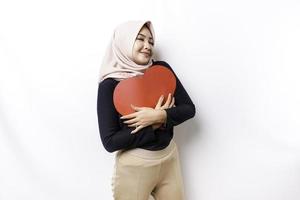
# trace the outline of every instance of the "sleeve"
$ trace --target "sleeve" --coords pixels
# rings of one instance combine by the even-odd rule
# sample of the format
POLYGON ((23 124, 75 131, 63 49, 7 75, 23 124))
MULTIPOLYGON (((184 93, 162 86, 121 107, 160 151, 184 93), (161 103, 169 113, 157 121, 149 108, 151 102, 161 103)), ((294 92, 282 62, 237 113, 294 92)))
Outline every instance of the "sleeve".
POLYGON ((156 137, 155 133, 152 126, 148 126, 140 130, 134 134, 129 134, 136 128, 125 125, 121 128, 119 118, 119 114, 115 108, 113 103, 113 99, 114 83, 110 80, 104 80, 99 84, 98 88, 97 107, 97 111, 99 130, 102 143, 105 148, 108 152, 113 152, 117 150, 126 149, 130 149, 140 147, 148 143, 155 141, 156 137))
POLYGON ((160 61, 160 63, 157 63, 163 65, 170 69, 174 74, 176 78, 176 87, 174 95, 175 101, 175 107, 165 109, 165 110, 167 114, 167 118, 165 123, 162 127, 162 129, 169 129, 180 124, 189 119, 195 116, 195 112, 196 112, 194 103, 192 101, 187 92, 181 83, 174 71, 170 66, 169 64, 163 61, 160 61))

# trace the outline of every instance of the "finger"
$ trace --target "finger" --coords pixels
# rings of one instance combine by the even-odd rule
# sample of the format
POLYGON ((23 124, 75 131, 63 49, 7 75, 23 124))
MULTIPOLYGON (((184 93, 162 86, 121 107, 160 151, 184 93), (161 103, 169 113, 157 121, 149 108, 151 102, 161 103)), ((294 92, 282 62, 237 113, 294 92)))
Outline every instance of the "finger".
POLYGON ((136 127, 133 131, 132 130, 130 134, 132 134, 136 133, 136 131, 138 127, 136 127))
POLYGON ((131 132, 131 134, 135 134, 137 132, 144 127, 142 126, 138 126, 136 129, 131 132))
POLYGON ((163 106, 160 107, 160 109, 165 109, 169 108, 169 104, 168 106, 170 99, 170 95, 172 94, 169 93, 166 101, 163 106))
POLYGON ((155 107, 155 109, 156 109, 160 108, 163 101, 164 97, 165 96, 161 95, 155 107))
POLYGON ((135 117, 136 117, 137 113, 136 115, 136 112, 126 115, 123 116, 119 118, 123 119, 129 119, 135 117))
POLYGON ((129 124, 128 127, 135 127, 139 126, 138 123, 132 123, 134 124, 129 124))
POLYGON ((140 111, 146 109, 152 109, 154 108, 148 107, 141 107, 133 106, 131 103, 131 107, 136 111, 140 111))
POLYGON ((130 120, 124 121, 125 124, 130 124, 138 122, 138 119, 135 118, 130 120))
POLYGON ((171 106, 172 108, 175 102, 175 98, 173 96, 171 103, 169 107, 171 108, 171 106))
POLYGON ((159 99, 157 104, 161 105, 162 101, 163 103, 164 95, 161 95, 159 99))
POLYGON ((143 108, 135 106, 131 104, 131 106, 135 111, 139 111, 143 108))
POLYGON ((168 107, 170 103, 171 99, 171 93, 169 93, 168 98, 164 105, 164 106, 168 107))

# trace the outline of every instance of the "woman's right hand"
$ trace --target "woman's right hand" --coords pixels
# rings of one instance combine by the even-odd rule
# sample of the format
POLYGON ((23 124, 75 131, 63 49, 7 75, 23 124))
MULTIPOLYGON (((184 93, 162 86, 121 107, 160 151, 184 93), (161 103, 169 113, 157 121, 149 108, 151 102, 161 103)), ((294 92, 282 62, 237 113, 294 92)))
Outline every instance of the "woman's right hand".
MULTIPOLYGON (((175 99, 176 98, 172 97, 172 102, 171 99, 171 94, 169 93, 168 97, 164 105, 161 105, 163 101, 164 97, 162 94, 158 101, 155 107, 156 110, 162 110, 173 107, 175 103, 175 99)), ((162 124, 163 123, 155 123, 157 124, 153 124, 152 127, 155 130, 159 128, 162 124)), ((165 118, 164 122, 166 120, 165 118)), ((166 112, 165 110, 164 112, 166 112)))

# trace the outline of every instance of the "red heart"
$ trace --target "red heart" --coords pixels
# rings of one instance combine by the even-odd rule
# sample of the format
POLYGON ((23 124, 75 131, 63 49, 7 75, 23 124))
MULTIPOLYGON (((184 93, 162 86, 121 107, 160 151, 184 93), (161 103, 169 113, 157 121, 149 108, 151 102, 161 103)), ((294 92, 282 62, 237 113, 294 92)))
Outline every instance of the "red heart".
POLYGON ((122 115, 127 115, 136 111, 131 108, 131 104, 138 107, 148 107, 155 108, 160 96, 164 94, 164 101, 162 104, 166 101, 169 93, 173 96, 175 91, 176 85, 176 78, 172 71, 164 66, 160 65, 154 65, 145 70, 144 75, 140 75, 122 80, 117 85, 114 90, 113 99, 114 104, 117 111, 122 115))

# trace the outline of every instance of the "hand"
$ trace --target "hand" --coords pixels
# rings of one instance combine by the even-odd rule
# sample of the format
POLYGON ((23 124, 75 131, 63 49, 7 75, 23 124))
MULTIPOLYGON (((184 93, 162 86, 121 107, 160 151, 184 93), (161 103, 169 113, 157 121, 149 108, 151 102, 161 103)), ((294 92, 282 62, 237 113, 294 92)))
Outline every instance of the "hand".
POLYGON ((153 124, 157 123, 158 121, 161 117, 162 111, 153 109, 154 108, 146 107, 138 107, 131 105, 131 107, 137 112, 132 113, 128 115, 122 116, 121 119, 131 119, 123 122, 130 125, 127 126, 132 127, 136 127, 136 129, 135 130, 131 132, 131 134, 135 133, 143 128, 153 124))
POLYGON ((136 127, 136 129, 130 133, 135 133, 145 127, 151 125, 154 130, 158 128, 165 122, 166 118, 166 111, 164 111, 164 109, 169 108, 173 106, 175 101, 174 96, 170 105, 171 98, 171 94, 170 93, 166 102, 163 106, 161 104, 163 100, 163 94, 159 99, 157 105, 156 104, 155 109, 147 107, 138 107, 131 105, 132 108, 137 111, 137 112, 127 115, 121 117, 121 119, 125 119, 134 118, 123 122, 131 125, 129 125, 129 127, 136 127))
POLYGON ((157 124, 152 124, 153 131, 154 130, 155 130, 161 127, 162 123, 155 123, 157 124))
POLYGON ((173 107, 175 103, 175 98, 173 97, 171 102, 171 94, 169 93, 168 97, 164 105, 162 107, 161 103, 163 102, 164 97, 165 96, 161 95, 155 108, 155 109, 159 109, 161 110, 173 107))
MULTIPOLYGON (((161 104, 163 101, 163 97, 164 97, 162 94, 158 101, 157 105, 156 105, 155 109, 162 110, 167 109, 165 108, 170 108, 174 106, 175 108, 175 99, 173 96, 171 103, 170 102, 171 98, 171 94, 169 92, 168 98, 164 105, 162 107, 161 104)), ((166 119, 166 113, 163 114, 165 114, 164 116, 163 123, 157 123, 152 125, 152 128, 155 130, 161 127, 161 125, 165 123, 166 119)), ((165 110, 164 112, 166 112, 165 110)))

